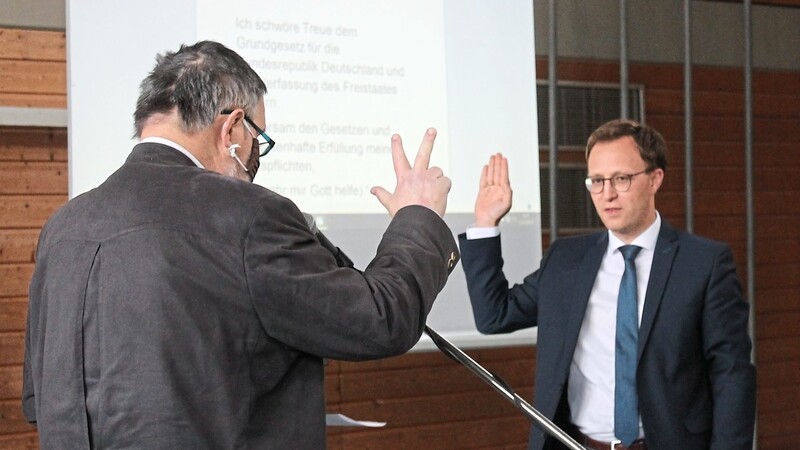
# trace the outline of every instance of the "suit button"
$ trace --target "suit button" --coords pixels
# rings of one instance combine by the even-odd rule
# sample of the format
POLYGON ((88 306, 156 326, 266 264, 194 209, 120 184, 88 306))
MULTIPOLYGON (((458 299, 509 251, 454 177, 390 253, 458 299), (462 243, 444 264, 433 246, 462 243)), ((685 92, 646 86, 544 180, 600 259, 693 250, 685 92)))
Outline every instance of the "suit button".
POLYGON ((448 269, 453 269, 457 261, 457 256, 456 252, 451 252, 447 265, 448 269))

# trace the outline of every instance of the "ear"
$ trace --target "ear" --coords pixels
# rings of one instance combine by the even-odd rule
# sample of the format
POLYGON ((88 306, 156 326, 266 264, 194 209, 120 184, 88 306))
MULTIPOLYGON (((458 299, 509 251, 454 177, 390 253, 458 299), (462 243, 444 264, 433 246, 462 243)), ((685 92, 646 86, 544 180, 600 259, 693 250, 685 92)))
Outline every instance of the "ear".
POLYGON ((665 173, 663 169, 657 168, 651 173, 650 182, 650 187, 653 194, 655 194, 659 189, 664 179, 665 173))
POLYGON ((229 147, 234 144, 237 139, 234 139, 234 135, 239 129, 240 122, 244 120, 245 112, 240 108, 234 110, 229 114, 220 116, 224 118, 224 120, 220 129, 218 137, 219 146, 227 155, 229 147))

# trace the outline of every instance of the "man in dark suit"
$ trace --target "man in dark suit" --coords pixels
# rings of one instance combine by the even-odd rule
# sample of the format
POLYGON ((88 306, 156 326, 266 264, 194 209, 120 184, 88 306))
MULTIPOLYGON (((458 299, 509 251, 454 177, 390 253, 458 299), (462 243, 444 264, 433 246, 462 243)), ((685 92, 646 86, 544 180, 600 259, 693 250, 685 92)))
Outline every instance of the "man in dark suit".
POLYGON ((433 302, 458 259, 456 242, 442 219, 451 182, 439 168, 427 167, 436 131, 428 129, 412 168, 405 156, 399 136, 392 136, 393 160, 398 179, 393 194, 378 186, 372 190, 393 218, 370 265, 363 272, 338 266, 334 256, 320 244, 297 207, 288 199, 251 182, 259 166, 259 158, 275 144, 265 132, 264 83, 239 55, 217 43, 205 41, 159 56, 155 68, 142 83, 135 115, 136 135, 141 138, 122 167, 97 188, 70 201, 49 220, 41 233, 30 293, 24 372, 23 407, 28 420, 37 425, 42 448, 324 449, 325 445, 323 358, 362 360, 401 354, 417 343, 433 302))
MULTIPOLYGON (((503 333, 538 325, 535 407, 589 449, 751 449, 755 417, 755 370, 750 361, 751 342, 747 333, 748 306, 742 296, 729 246, 676 230, 660 217, 655 207, 655 196, 663 180, 666 164, 664 140, 656 130, 632 121, 618 120, 602 125, 590 136, 586 149, 588 172, 586 185, 607 232, 553 241, 538 270, 511 288, 503 273, 498 224, 510 208, 512 193, 508 176, 508 162, 501 154, 493 155, 482 173, 475 211, 476 226, 460 236, 462 258, 477 327, 482 333, 503 333)), ((561 448, 560 443, 535 428, 531 431, 529 449, 561 448)))

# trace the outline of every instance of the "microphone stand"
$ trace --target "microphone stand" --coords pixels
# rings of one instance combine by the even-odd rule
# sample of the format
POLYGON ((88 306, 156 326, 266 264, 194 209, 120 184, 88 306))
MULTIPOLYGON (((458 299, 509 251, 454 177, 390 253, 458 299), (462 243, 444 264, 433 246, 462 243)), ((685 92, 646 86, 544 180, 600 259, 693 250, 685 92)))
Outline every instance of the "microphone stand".
MULTIPOLYGON (((424 331, 430 336, 434 343, 443 353, 465 366, 510 401, 528 417, 538 427, 560 441, 571 450, 587 450, 513 391, 506 383, 477 363, 469 356, 426 325, 424 331)), ((337 247, 331 243, 318 228, 312 215, 303 213, 305 219, 310 230, 317 238, 321 245, 333 254, 339 267, 345 267, 354 268, 353 261, 337 247)))
POLYGON ((551 436, 557 439, 568 448, 572 450, 587 450, 545 416, 523 399, 515 392, 501 379, 480 365, 464 352, 426 325, 424 331, 444 354, 462 364, 511 402, 527 416, 529 420, 551 436))

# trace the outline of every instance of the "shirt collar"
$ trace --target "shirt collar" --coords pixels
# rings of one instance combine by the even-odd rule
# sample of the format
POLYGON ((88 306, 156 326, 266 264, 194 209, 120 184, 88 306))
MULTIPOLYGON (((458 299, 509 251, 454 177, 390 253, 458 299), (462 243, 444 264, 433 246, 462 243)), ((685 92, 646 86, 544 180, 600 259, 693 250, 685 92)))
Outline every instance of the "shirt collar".
MULTIPOLYGON (((646 250, 654 251, 661 226, 661 221, 660 214, 656 210, 656 219, 648 228, 631 242, 631 245, 636 245, 646 250)), ((608 233, 609 237, 608 252, 610 253, 615 251, 620 247, 626 244, 617 237, 609 230, 608 233)))
POLYGON ((191 153, 183 147, 173 141, 161 137, 151 136, 141 140, 140 143, 156 143, 168 146, 173 148, 179 151, 189 158, 194 164, 200 168, 206 169, 199 160, 191 153))

